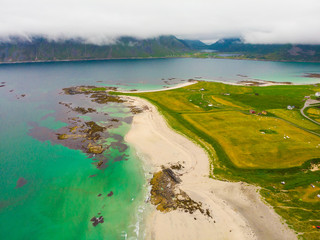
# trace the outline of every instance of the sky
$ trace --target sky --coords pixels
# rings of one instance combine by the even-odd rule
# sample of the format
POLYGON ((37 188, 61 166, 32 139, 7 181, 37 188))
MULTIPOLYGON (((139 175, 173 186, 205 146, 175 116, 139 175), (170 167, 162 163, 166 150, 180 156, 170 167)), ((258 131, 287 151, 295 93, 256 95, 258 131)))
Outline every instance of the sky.
POLYGON ((0 0, 0 39, 7 39, 13 36, 28 38, 34 35, 41 35, 50 39, 81 38, 87 42, 99 44, 109 43, 121 36, 131 36, 139 38, 147 38, 162 35, 174 35, 183 39, 198 39, 210 44, 221 38, 232 37, 241 37, 244 41, 252 43, 297 43, 320 44, 320 0, 190 0, 49 0, 0 0))

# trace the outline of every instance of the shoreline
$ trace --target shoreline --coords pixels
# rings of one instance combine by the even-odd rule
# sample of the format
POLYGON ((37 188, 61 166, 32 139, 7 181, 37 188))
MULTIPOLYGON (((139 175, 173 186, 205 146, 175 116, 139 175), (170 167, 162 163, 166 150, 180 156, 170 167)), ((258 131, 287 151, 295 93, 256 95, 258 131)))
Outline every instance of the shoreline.
POLYGON ((50 63, 69 62, 82 62, 99 61, 118 60, 129 60, 142 59, 140 60, 147 59, 165 59, 178 58, 182 58, 176 56, 172 57, 168 56, 169 57, 140 57, 122 58, 106 58, 88 59, 73 59, 55 60, 46 60, 28 61, 23 61, 5 62, 0 62, 0 65, 6 65, 6 64, 10 65, 19 64, 38 63, 50 63))
POLYGON ((121 60, 142 59, 166 59, 183 58, 190 59, 188 58, 199 59, 212 59, 221 60, 219 59, 226 60, 233 60, 242 61, 240 60, 249 61, 258 61, 267 62, 294 63, 320 63, 320 61, 301 61, 295 60, 297 61, 285 60, 270 60, 262 59, 254 58, 256 59, 244 58, 239 58, 219 57, 209 57, 205 58, 199 57, 173 56, 155 57, 149 56, 151 57, 132 57, 112 58, 106 58, 86 59, 72 59, 52 60, 41 60, 31 61, 33 60, 27 61, 20 61, 4 62, 0 62, 0 65, 11 64, 15 64, 36 63, 47 63, 68 62, 78 62, 85 61, 83 62, 90 61, 98 61, 117 60, 121 60))
POLYGON ((198 80, 193 80, 191 81, 186 82, 182 83, 179 83, 171 87, 161 88, 162 89, 148 90, 137 90, 131 91, 133 90, 125 91, 118 91, 121 93, 136 93, 153 92, 166 91, 174 89, 181 88, 187 86, 192 85, 198 82, 198 80))
POLYGON ((235 82, 230 82, 218 80, 208 79, 195 78, 190 81, 190 80, 187 82, 179 83, 173 86, 159 89, 151 90, 124 90, 126 91, 120 90, 119 90, 115 92, 124 93, 142 93, 153 92, 166 91, 170 90, 184 87, 192 85, 202 81, 207 82, 211 82, 220 83, 228 85, 239 86, 255 86, 259 87, 278 86, 290 85, 293 86, 306 85, 310 85, 319 84, 320 82, 316 83, 304 83, 298 84, 300 83, 286 82, 278 82, 262 80, 251 80, 245 81, 247 80, 235 82))
POLYGON ((130 104, 147 109, 134 116, 131 128, 125 137, 126 141, 136 149, 137 155, 142 156, 143 160, 150 168, 153 173, 160 170, 162 166, 168 167, 174 164, 182 164, 184 168, 177 172, 182 181, 179 185, 180 189, 184 191, 194 200, 201 203, 212 212, 213 219, 209 219, 198 211, 192 214, 177 210, 166 213, 158 212, 153 205, 153 210, 146 220, 146 239, 211 239, 213 235, 217 239, 298 239, 293 230, 289 228, 270 206, 264 203, 260 196, 258 187, 241 182, 225 182, 209 178, 209 159, 206 152, 200 147, 187 138, 177 133, 169 127, 154 105, 141 98, 125 96, 130 104))

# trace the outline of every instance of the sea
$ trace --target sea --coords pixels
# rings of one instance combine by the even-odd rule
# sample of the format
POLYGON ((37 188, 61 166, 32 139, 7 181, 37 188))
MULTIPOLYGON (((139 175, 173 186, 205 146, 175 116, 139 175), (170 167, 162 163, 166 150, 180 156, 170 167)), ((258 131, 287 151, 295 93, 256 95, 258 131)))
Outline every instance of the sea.
POLYGON ((310 73, 320 73, 320 63, 275 62, 220 59, 171 58, 167 59, 143 59, 34 63, 0 64, 0 240, 29 239, 35 240, 40 239, 93 239, 144 239, 145 218, 148 205, 148 182, 150 175, 134 148, 125 142, 124 137, 129 130, 133 114, 125 104, 116 102, 101 104, 94 102, 87 95, 72 96, 64 94, 63 88, 74 86, 111 86, 123 90, 147 90, 162 89, 194 79, 213 81, 235 82, 245 80, 263 80, 281 82, 292 82, 296 84, 312 84, 320 82, 320 79, 304 77, 310 73), (99 157, 71 144, 66 144, 56 139, 58 132, 68 128, 72 119, 81 122, 94 121, 100 125, 108 128, 106 136, 98 141, 108 149, 99 157), (85 113, 72 111, 77 106, 93 107, 97 112, 85 113), (92 218, 103 216, 104 222, 94 226, 92 218), (103 168, 97 168, 97 162, 103 158, 103 168), (110 121, 117 122, 111 128, 110 121))

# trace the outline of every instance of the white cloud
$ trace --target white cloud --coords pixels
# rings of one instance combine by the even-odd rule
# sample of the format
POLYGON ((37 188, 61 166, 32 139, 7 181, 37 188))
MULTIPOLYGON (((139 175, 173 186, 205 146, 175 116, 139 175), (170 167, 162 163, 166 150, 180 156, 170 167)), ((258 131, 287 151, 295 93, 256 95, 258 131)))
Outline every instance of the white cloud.
POLYGON ((89 42, 101 43, 111 41, 120 36, 134 36, 142 38, 151 37, 166 34, 172 34, 184 38, 200 39, 208 42, 223 37, 243 37, 247 42, 270 43, 320 43, 320 0, 314 0, 215 0, 76 0, 27 0, 0 0, 0 37, 4 38, 14 35, 24 36, 37 35, 43 35, 52 39, 76 37, 84 38, 89 42))

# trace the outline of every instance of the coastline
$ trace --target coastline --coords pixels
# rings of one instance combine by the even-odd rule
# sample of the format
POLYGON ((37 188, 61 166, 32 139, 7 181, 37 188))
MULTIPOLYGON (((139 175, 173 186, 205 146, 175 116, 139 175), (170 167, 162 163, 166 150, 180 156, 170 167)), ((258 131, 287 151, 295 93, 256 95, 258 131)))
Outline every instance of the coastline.
POLYGON ((144 59, 164 59, 175 58, 179 58, 181 57, 174 56, 172 57, 169 56, 165 57, 140 57, 122 58, 106 58, 88 59, 73 59, 55 60, 46 60, 28 61, 22 61, 4 62, 0 62, 0 65, 4 65, 9 64, 7 65, 14 64, 18 64, 37 63, 50 63, 69 62, 82 62, 99 61, 118 60, 125 60, 144 59))
POLYGON ((161 89, 149 90, 141 90, 131 91, 133 90, 125 91, 121 91, 121 93, 137 93, 150 92, 154 92, 165 91, 179 88, 187 86, 194 84, 198 82, 198 80, 194 80, 190 81, 182 83, 177 84, 174 86, 161 89))
POLYGON ((148 167, 153 173, 160 170, 162 166, 168 167, 177 163, 181 164, 185 167, 178 172, 182 181, 178 186, 194 200, 201 203, 212 212, 213 220, 203 215, 198 211, 192 214, 177 210, 166 213, 158 212, 153 205, 153 210, 147 218, 145 235, 146 239, 211 239, 213 235, 217 239, 298 239, 295 234, 281 219, 272 208, 263 202, 258 192, 260 188, 241 182, 234 183, 215 180, 209 178, 209 158, 204 150, 190 140, 172 130, 154 106, 145 100, 137 97, 125 97, 132 105, 146 109, 141 113, 134 116, 131 128, 124 139, 135 148, 138 155, 142 157, 148 167))
POLYGON ((152 57, 133 57, 113 58, 106 58, 86 59, 71 59, 51 60, 47 60, 27 61, 20 61, 4 62, 0 62, 0 65, 13 64, 37 63, 50 63, 67 62, 96 61, 118 60, 142 59, 165 59, 180 58, 184 58, 205 59, 215 59, 219 60, 220 59, 231 60, 235 60, 239 61, 241 60, 248 61, 252 61, 273 62, 278 62, 291 63, 289 62, 296 63, 320 63, 320 61, 301 61, 295 60, 297 61, 285 60, 271 60, 261 59, 253 58, 255 59, 245 58, 239 58, 219 57, 215 57, 217 58, 211 57, 205 57, 207 58, 198 57, 174 56, 154 57, 150 56, 152 57))

